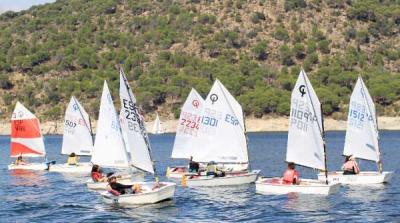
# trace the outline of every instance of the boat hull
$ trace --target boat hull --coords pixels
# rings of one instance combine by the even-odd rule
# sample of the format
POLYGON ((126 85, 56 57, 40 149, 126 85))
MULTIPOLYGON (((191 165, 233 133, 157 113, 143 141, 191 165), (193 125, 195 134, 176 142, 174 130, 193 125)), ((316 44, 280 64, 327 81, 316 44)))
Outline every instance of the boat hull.
POLYGON ((340 188, 340 184, 338 183, 331 182, 327 185, 325 182, 316 180, 306 179, 301 179, 301 183, 298 185, 287 184, 283 184, 280 178, 264 178, 260 177, 260 179, 256 181, 256 193, 265 194, 282 194, 295 193, 308 194, 325 195, 329 195, 337 192, 340 188))
POLYGON ((197 178, 190 179, 190 177, 183 176, 182 180, 182 186, 193 187, 202 187, 223 186, 227 186, 238 185, 247 184, 255 182, 257 178, 260 171, 258 170, 252 170, 254 171, 244 173, 234 174, 229 174, 223 177, 203 176, 201 176, 197 178))
POLYGON ((44 163, 32 163, 23 165, 18 165, 12 164, 8 165, 8 169, 11 170, 16 170, 20 169, 27 170, 47 170, 48 168, 48 164, 44 163))
POLYGON ((104 202, 111 204, 123 204, 132 205, 151 204, 156 203, 173 198, 175 192, 176 184, 169 182, 160 182, 161 187, 153 190, 152 188, 155 186, 155 182, 136 182, 133 184, 140 184, 142 188, 143 192, 136 194, 127 194, 116 196, 108 192, 103 192, 102 195, 104 202))
MULTIPOLYGON (((351 175, 343 175, 343 172, 336 171, 338 172, 329 172, 328 175, 328 180, 333 182, 337 182, 343 184, 356 184, 360 185, 375 184, 380 184, 389 182, 392 178, 393 172, 382 172, 382 173, 370 171, 360 172, 359 174, 351 175)), ((321 180, 325 180, 326 178, 324 173, 320 173, 319 175, 318 173, 318 179, 321 180)))
POLYGON ((92 164, 88 162, 89 163, 78 163, 78 165, 59 164, 51 165, 49 169, 50 172, 70 173, 78 173, 82 174, 84 173, 89 174, 92 168, 92 164))
MULTIPOLYGON (((166 176, 169 178, 175 178, 180 179, 185 175, 197 175, 197 173, 193 173, 189 172, 189 170, 187 166, 176 166, 172 167, 168 167, 166 172, 166 176)), ((219 164, 218 167, 219 170, 223 170, 225 173, 230 174, 235 174, 240 173, 247 172, 248 166, 248 164, 219 164)), ((205 169, 206 165, 202 164, 200 164, 200 171, 205 169)))

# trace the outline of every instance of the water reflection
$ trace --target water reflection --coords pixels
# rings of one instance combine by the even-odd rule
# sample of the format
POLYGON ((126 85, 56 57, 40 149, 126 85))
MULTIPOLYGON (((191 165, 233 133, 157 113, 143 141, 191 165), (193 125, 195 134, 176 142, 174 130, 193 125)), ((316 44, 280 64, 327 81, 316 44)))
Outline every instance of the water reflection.
POLYGON ((25 170, 19 169, 20 170, 16 169, 15 170, 11 170, 9 171, 10 181, 10 185, 13 186, 19 186, 36 187, 48 186, 48 181, 46 177, 45 178, 45 173, 40 171, 25 170))

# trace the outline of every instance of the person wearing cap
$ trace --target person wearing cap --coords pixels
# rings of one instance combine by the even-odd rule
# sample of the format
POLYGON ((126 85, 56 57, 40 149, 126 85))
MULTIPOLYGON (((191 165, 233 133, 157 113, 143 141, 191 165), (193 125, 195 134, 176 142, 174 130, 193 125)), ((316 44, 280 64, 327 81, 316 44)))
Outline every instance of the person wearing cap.
POLYGON ((345 162, 342 167, 343 173, 345 175, 347 175, 358 174, 360 171, 359 167, 356 161, 355 162, 355 157, 352 155, 348 156, 346 156, 345 161, 345 162))
POLYGON ((299 185, 300 183, 299 173, 295 169, 295 164, 292 162, 290 162, 289 161, 287 170, 285 171, 283 175, 282 182, 285 184, 290 184, 299 185))

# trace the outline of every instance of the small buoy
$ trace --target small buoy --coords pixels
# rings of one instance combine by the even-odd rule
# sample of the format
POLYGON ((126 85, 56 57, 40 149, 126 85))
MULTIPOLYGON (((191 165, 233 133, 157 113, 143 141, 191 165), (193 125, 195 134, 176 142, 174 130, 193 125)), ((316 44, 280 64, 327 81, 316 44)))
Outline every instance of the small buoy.
POLYGON ((187 179, 186 175, 183 175, 182 178, 181 183, 182 187, 186 187, 187 179))
POLYGON ((170 167, 167 167, 166 173, 166 177, 169 178, 170 172, 170 167))

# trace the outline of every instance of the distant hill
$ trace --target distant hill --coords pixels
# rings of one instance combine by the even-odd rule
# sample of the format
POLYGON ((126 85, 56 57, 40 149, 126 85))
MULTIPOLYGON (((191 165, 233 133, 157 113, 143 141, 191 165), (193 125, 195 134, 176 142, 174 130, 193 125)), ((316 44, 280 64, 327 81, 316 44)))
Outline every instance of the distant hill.
POLYGON ((185 0, 181 1, 131 0, 59 0, 54 3, 34 7, 22 12, 6 12, 0 15, 0 98, 1 118, 8 119, 16 101, 20 100, 44 119, 51 120, 60 119, 71 95, 75 95, 92 115, 97 114, 103 79, 108 81, 116 102, 118 103, 118 67, 123 66, 144 112, 152 115, 156 109, 165 119, 179 116, 179 109, 192 86, 205 96, 215 78, 219 78, 241 103, 247 115, 258 117, 265 115, 289 115, 290 92, 301 67, 306 70, 323 104, 325 114, 338 118, 345 117, 350 94, 358 74, 362 75, 368 86, 381 115, 395 116, 400 112, 400 0, 394 0, 248 0, 185 0))

